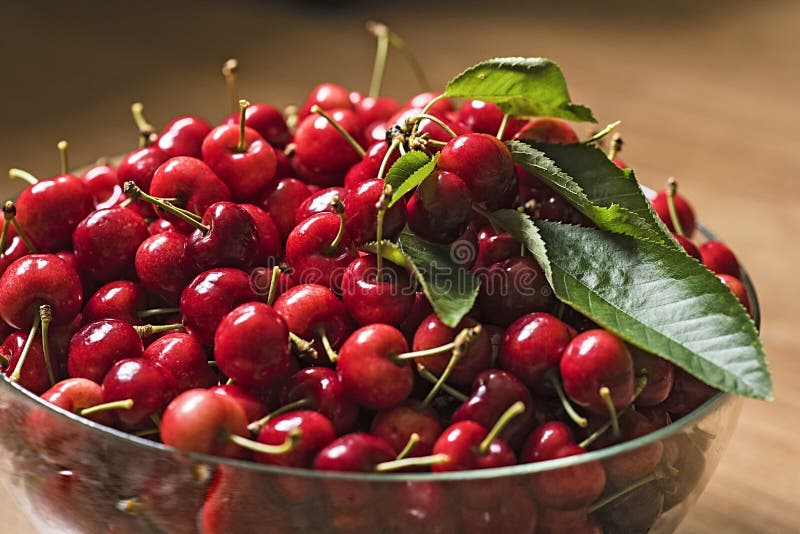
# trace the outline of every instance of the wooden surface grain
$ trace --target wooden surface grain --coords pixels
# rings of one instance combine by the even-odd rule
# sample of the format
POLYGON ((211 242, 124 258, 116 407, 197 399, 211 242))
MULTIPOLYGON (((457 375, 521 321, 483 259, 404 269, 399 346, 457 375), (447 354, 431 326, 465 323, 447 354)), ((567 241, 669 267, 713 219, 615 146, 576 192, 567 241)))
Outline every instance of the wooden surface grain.
MULTIPOLYGON (((123 11, 53 2, 0 7, 4 28, 0 40, 0 59, 5 67, 0 92, 0 168, 19 166, 46 176, 57 171, 56 142, 63 137, 71 140, 73 162, 84 162, 130 149, 136 138, 127 110, 131 101, 143 100, 152 123, 159 124, 180 113, 196 113, 217 121, 227 111, 219 67, 228 56, 240 57, 242 95, 282 105, 298 101, 317 81, 329 80, 366 90, 374 46, 361 27, 366 18, 384 19, 412 43, 437 87, 463 68, 493 55, 542 55, 558 60, 567 76, 574 100, 592 107, 602 124, 620 118, 626 143, 622 157, 636 168, 642 182, 658 188, 668 176, 676 176, 704 222, 726 239, 752 274, 763 309, 763 337, 775 384, 775 402, 747 401, 731 445, 704 495, 681 527, 683 533, 776 533, 800 531, 800 448, 797 444, 800 407, 800 347, 797 315, 800 220, 800 134, 800 59, 800 2, 651 1, 644 11, 636 1, 586 2, 493 2, 491 12, 484 4, 403 2, 394 7, 363 2, 347 9, 302 9, 295 3, 152 3, 142 0, 123 11)), ((386 82, 387 93, 401 97, 416 89, 409 69, 392 56, 386 82)), ((5 523, 4 532, 25 532, 23 524, 5 523)), ((3 181, 2 195, 13 195, 19 187, 3 181)))

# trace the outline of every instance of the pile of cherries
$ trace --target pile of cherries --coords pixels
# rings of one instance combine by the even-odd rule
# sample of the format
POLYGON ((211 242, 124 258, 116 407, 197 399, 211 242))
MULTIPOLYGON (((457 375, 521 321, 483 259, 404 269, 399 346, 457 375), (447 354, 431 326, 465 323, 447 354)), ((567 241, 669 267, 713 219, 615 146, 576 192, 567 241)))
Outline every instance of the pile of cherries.
MULTIPOLYGON (((100 164, 77 176, 69 173, 63 144, 62 175, 39 181, 17 170, 12 173, 31 181, 15 202, 5 203, 0 260, 0 362, 7 376, 54 405, 96 421, 185 450, 288 467, 350 472, 463 471, 564 458, 645 435, 700 406, 716 391, 662 359, 630 346, 556 300, 537 263, 510 234, 494 230, 480 212, 516 207, 537 218, 587 225, 592 224, 535 176, 515 165, 502 140, 527 139, 548 143, 578 143, 577 133, 564 120, 509 118, 494 104, 468 100, 459 106, 438 94, 420 93, 402 106, 389 97, 371 98, 327 82, 315 88, 301 107, 286 115, 270 105, 245 102, 216 128, 197 116, 178 117, 157 134, 134 105, 142 145, 114 165, 100 164), (436 244, 450 246, 454 257, 483 282, 475 308, 455 327, 447 326, 435 313, 412 273, 374 253, 405 230, 436 244), (436 168, 416 190, 390 205, 392 193, 382 178, 401 153, 415 149, 439 154, 436 168)), ((532 479, 541 532, 597 530, 590 508, 604 492, 631 484, 671 461, 667 450, 659 442, 636 455, 586 463, 532 479)), ((712 270, 749 307, 736 258, 724 244, 710 240, 698 248, 690 241, 695 229, 693 209, 672 185, 653 199, 653 208, 688 252, 712 270)), ((31 419, 24 430, 30 444, 66 466, 71 459, 52 450, 64 428, 43 428, 31 419)), ((493 499, 491 481, 481 481, 480 500, 493 499)), ((206 499, 207 514, 220 513, 212 490, 206 499)))

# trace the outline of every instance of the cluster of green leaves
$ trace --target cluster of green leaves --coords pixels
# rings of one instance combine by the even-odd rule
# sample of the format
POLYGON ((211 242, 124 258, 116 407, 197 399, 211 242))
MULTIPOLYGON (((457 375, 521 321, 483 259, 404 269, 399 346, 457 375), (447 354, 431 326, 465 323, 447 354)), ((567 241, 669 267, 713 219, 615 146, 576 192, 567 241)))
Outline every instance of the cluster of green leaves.
MULTIPOLYGON (((559 299, 628 342, 668 360, 707 383, 722 390, 757 398, 772 398, 772 386, 757 328, 739 302, 714 274, 685 253, 653 211, 631 170, 620 170, 603 152, 589 144, 554 145, 510 140, 507 145, 515 162, 542 180, 588 218, 598 227, 588 228, 553 222, 534 220, 515 210, 502 210, 486 214, 494 227, 509 232, 533 254, 559 299)), ((517 116, 543 116, 595 122, 590 109, 571 102, 561 68, 545 58, 500 58, 483 62, 461 73, 448 84, 444 96, 476 99, 496 103, 504 112, 517 116)), ((448 247, 429 243, 408 231, 383 252, 388 259, 405 265, 415 274, 438 315, 450 326, 455 326, 473 306, 480 285, 464 266, 454 261, 448 247)), ((414 150, 399 158, 387 173, 386 181, 394 187, 393 202, 414 189, 436 168, 436 158, 414 150)))

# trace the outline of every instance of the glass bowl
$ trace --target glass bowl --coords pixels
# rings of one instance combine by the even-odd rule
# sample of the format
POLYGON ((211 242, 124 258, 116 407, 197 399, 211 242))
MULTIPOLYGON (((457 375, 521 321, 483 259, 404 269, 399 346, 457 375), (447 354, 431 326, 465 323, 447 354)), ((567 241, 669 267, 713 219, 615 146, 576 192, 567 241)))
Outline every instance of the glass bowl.
MULTIPOLYGON (((594 532, 672 532, 691 509, 711 477, 733 433, 740 414, 741 399, 721 392, 682 418, 644 437, 585 454, 542 462, 495 469, 439 474, 345 474, 283 468, 187 453, 91 422, 48 404, 3 376, 0 382, 0 483, 13 499, 5 501, 4 514, 22 513, 40 532, 190 533, 377 532, 594 532), (586 503, 574 503, 575 484, 582 481, 581 473, 602 466, 607 473, 619 472, 620 466, 641 466, 660 456, 658 463, 628 480, 607 476, 602 495, 590 505, 589 524, 586 503)), ((752 301, 756 325, 759 321, 758 302, 748 276, 742 275, 752 301)), ((714 236, 701 226, 700 230, 708 239, 714 236)))

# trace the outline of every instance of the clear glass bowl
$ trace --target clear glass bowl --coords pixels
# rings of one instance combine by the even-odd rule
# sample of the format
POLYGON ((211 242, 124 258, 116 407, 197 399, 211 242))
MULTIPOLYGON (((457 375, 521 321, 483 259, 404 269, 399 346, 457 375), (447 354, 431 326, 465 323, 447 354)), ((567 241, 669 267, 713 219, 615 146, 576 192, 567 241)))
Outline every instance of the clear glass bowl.
MULTIPOLYGON (((586 508, 560 511, 559 506, 575 506, 543 495, 540 488, 560 485, 597 461, 607 470, 661 451, 661 462, 647 474, 623 484, 608 478, 602 495, 593 506, 624 488, 635 489, 601 507, 589 517, 606 532, 672 532, 691 509, 711 477, 733 433, 741 410, 741 399, 729 394, 718 394, 690 414, 653 433, 634 440, 589 453, 551 461, 486 470, 441 474, 341 474, 282 468, 180 452, 172 448, 99 425, 49 405, 4 377, 0 384, 0 482, 18 504, 5 503, 4 514, 22 513, 40 532, 119 532, 212 533, 291 532, 461 532, 526 533, 549 531, 578 532, 582 521, 585 528, 586 508)), ((758 325, 758 303, 747 274, 742 275, 751 297, 758 325)))

